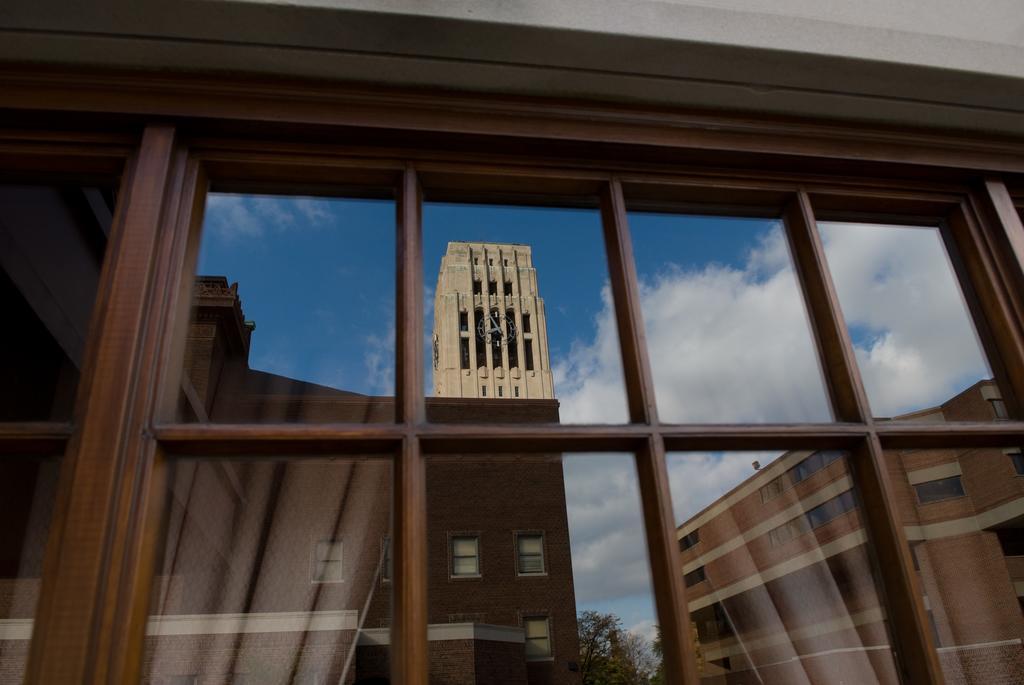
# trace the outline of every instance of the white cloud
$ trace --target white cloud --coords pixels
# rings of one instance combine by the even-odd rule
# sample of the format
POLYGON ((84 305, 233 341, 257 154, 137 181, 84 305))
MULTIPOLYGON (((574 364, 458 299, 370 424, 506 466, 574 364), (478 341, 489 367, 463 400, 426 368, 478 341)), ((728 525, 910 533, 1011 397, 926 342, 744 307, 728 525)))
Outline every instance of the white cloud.
POLYGON ((214 235, 225 242, 262 237, 269 232, 281 232, 298 228, 320 227, 328 222, 332 217, 329 207, 330 200, 299 197, 288 197, 211 193, 207 198, 204 227, 208 235, 214 235))
MULTIPOLYGON (((669 268, 640 280, 641 301, 661 420, 685 422, 765 422, 830 421, 831 416, 806 316, 781 227, 776 227, 754 246, 741 266, 710 264, 698 269, 669 268)), ((888 415, 937 404, 990 373, 981 355, 938 235, 925 230, 823 225, 822 232, 831 270, 841 297, 844 314, 855 334, 857 359, 876 415, 888 415)), ((566 459, 566 489, 578 605, 650 593, 645 543, 632 459, 588 455, 566 459)), ((564 423, 597 423, 625 421, 623 380, 612 304, 606 287, 593 340, 575 340, 568 357, 554 360, 555 385, 564 423)), ((749 477, 755 459, 766 465, 780 453, 673 453, 668 459, 675 518, 680 524, 749 477)))
POLYGON ((569 528, 577 605, 582 609, 592 602, 608 601, 628 596, 650 594, 650 578, 633 455, 613 454, 588 454, 584 455, 566 455, 563 459, 569 528))
POLYGON ((853 329, 863 331, 856 347, 857 359, 875 416, 890 416, 941 403, 980 378, 992 376, 984 359, 937 229, 822 223, 823 240, 846 320, 853 329))
MULTIPOLYGON (((713 264, 689 272, 674 266, 640 282, 641 301, 660 419, 675 422, 776 422, 827 421, 831 418, 804 310, 781 231, 777 227, 752 249, 744 269, 713 264)), ((595 340, 575 343, 569 358, 555 361, 556 387, 566 422, 603 422, 621 420, 624 393, 612 305, 606 287, 595 340)))
POLYGON ((389 324, 387 331, 383 334, 370 334, 365 337, 365 346, 364 361, 367 371, 366 389, 367 394, 393 396, 395 392, 395 377, 394 373, 395 341, 396 334, 393 315, 388 318, 389 324))

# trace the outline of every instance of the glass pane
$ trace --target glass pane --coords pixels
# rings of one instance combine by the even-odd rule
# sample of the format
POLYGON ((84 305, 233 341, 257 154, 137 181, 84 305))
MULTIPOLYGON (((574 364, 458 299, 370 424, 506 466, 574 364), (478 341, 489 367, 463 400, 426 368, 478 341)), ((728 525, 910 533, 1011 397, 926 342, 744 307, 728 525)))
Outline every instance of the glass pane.
POLYGON ((876 588, 856 492, 852 483, 846 453, 789 452, 759 452, 671 453, 667 461, 683 564, 681 571, 687 581, 692 641, 703 680, 715 683, 898 683, 885 611, 876 588))
POLYGON ((4 335, 0 336, 0 421, 70 420, 90 322, 111 224, 115 197, 109 189, 96 187, 0 185, 0 305, 4 313, 4 335))
POLYGON ((392 201, 223 194, 213 193, 208 197, 184 359, 184 371, 176 421, 242 422, 386 422, 394 420, 394 319, 395 207, 392 201))
POLYGON ((744 423, 830 421, 832 417, 802 297, 790 258, 781 220, 659 214, 630 212, 629 219, 640 286, 641 303, 660 419, 671 422, 708 423, 744 423))
POLYGON ((974 329, 937 228, 927 227, 837 223, 820 223, 819 228, 844 317, 849 330, 872 411, 877 416, 922 421, 995 420, 1000 410, 993 401, 1002 400, 974 329), (980 388, 985 395, 975 403, 967 402, 967 396, 975 396, 980 388))
POLYGON ((391 460, 341 458, 329 460, 273 461, 183 460, 172 462, 162 559, 154 586, 144 661, 145 683, 161 683, 180 678, 196 682, 297 683, 353 682, 359 674, 387 661, 391 587, 385 576, 385 548, 391 517, 391 460))
MULTIPOLYGON (((428 531, 428 628, 431 682, 470 682, 485 685, 504 683, 614 683, 623 670, 636 674, 630 682, 645 683, 659 671, 660 659, 653 646, 657 630, 633 455, 475 454, 427 458, 428 531), (448 577, 451 537, 472 530, 479 538, 478 577, 448 577), (536 548, 537 572, 522 572, 523 546, 536 548)), ((512 422, 516 404, 503 415, 512 422)))
POLYGON ((488 402, 476 405, 490 415, 506 409, 508 400, 540 400, 534 420, 569 423, 625 423, 627 419, 621 363, 599 212, 588 210, 427 203, 423 213, 426 319, 428 419, 439 421, 458 421, 462 405, 441 398, 471 398, 488 402))
POLYGON ((1024 648, 1020 639, 1024 633, 1024 482, 1014 461, 1022 453, 1019 447, 1004 448, 888 450, 886 454, 890 480, 897 492, 897 498, 931 626, 947 682, 1007 684, 1024 682, 1024 648), (929 500, 914 495, 921 485, 942 480, 960 483, 959 492, 952 488, 929 500))
POLYGON ((542 551, 542 539, 538 536, 519 536, 519 550, 520 554, 529 555, 539 555, 542 551))
POLYGON ((4 522, 0 529, 0 683, 20 683, 23 679, 39 594, 44 552, 56 494, 59 465, 58 459, 23 458, 6 454, 0 462, 0 500, 3 504, 4 522))

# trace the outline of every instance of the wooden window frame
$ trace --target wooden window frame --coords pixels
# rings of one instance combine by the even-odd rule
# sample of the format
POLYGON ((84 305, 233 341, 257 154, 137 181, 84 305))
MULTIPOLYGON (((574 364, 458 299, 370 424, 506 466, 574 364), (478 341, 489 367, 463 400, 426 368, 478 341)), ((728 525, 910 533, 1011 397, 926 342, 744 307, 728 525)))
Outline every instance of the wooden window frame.
POLYGON ((1007 446, 1024 442, 1024 227, 1009 188, 1022 188, 1024 145, 1016 141, 596 104, 330 86, 159 75, 78 74, 26 70, 8 72, 0 140, 0 180, 121 175, 118 203, 91 326, 73 422, 0 424, 0 455, 63 453, 58 498, 50 531, 26 677, 32 684, 138 682, 169 457, 372 455, 393 460, 392 682, 418 685, 427 683, 426 455, 513 451, 634 453, 667 682, 698 683, 665 458, 666 450, 847 449, 904 682, 941 684, 943 677, 882 449, 1007 446), (176 392, 176 332, 187 318, 204 201, 210 184, 251 189, 386 190, 396 201, 396 421, 377 425, 189 425, 160 423, 176 392), (449 425, 426 422, 423 396, 421 216, 423 197, 599 206, 629 408, 629 422, 621 425, 449 425), (836 421, 828 424, 705 425, 661 423, 657 414, 627 216, 629 208, 664 207, 783 218, 836 421), (1012 419, 991 423, 935 424, 873 421, 815 224, 818 217, 863 216, 903 219, 925 217, 939 224, 1012 419), (62 125, 41 129, 39 113, 62 125))

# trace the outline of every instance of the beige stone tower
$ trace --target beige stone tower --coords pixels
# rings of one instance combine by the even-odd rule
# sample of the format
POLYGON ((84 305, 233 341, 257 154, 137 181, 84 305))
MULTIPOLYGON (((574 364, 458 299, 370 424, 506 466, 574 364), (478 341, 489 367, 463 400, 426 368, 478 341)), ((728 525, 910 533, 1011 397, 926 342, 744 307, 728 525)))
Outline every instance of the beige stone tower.
POLYGON ((530 246, 521 244, 450 242, 441 263, 435 294, 433 347, 434 391, 436 396, 447 397, 526 398, 554 398, 553 384, 549 361, 544 304, 538 292, 536 271, 533 266, 530 246))

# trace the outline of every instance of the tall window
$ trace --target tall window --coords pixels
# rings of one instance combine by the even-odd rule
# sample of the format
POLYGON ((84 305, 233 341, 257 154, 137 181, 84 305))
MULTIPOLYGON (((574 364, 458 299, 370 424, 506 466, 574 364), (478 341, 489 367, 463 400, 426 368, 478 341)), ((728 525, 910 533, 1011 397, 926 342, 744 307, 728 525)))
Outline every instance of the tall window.
MULTIPOLYGON (((507 338, 507 343, 509 363, 509 368, 514 369, 519 367, 518 350, 518 335, 513 336, 513 331, 509 330, 507 338)), ((510 325, 515 321, 514 310, 510 309, 506 311, 506 325, 510 325)))
POLYGON ((552 657, 549 618, 545 616, 536 617, 524 617, 523 624, 525 635, 525 652, 528 660, 542 660, 552 657))
POLYGON ((479 554, 479 536, 452 536, 451 541, 451 576, 456 577, 474 577, 480 575, 479 554))
POLYGON ((484 310, 478 308, 475 312, 474 332, 472 334, 476 339, 476 364, 477 368, 482 368, 486 367, 486 339, 484 335, 480 335, 480 329, 486 325, 484 318, 484 310))
POLYGON ((519 575, 541 575, 545 572, 544 555, 544 538, 542 534, 536 533, 519 533, 517 537, 517 571, 519 575))
MULTIPOLYGON (((501 367, 503 362, 502 353, 502 345, 504 338, 500 332, 491 332, 491 344, 492 366, 494 368, 501 367)), ((500 316, 498 310, 491 310, 491 324, 497 321, 500 326, 500 316)))
POLYGON ((524 347, 525 367, 527 371, 534 371, 533 340, 528 339, 524 341, 524 347))

